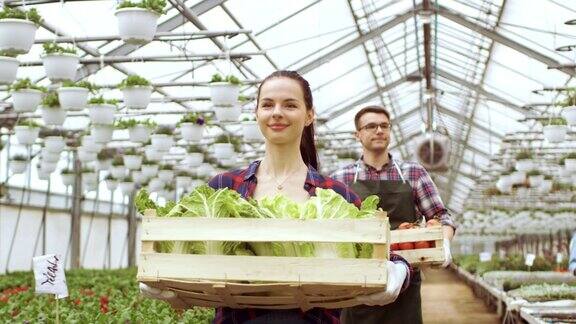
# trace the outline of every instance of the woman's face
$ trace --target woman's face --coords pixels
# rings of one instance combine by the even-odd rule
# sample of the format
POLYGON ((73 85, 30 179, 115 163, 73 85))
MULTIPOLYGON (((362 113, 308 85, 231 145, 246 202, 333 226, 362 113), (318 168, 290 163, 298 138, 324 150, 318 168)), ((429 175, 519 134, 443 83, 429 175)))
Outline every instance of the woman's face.
POLYGON ((304 127, 309 125, 313 122, 314 114, 312 109, 308 110, 305 104, 303 92, 299 83, 292 79, 284 77, 271 78, 263 84, 260 90, 259 104, 256 111, 256 115, 259 126, 264 136, 268 142, 276 144, 283 144, 295 142, 299 145, 304 127))

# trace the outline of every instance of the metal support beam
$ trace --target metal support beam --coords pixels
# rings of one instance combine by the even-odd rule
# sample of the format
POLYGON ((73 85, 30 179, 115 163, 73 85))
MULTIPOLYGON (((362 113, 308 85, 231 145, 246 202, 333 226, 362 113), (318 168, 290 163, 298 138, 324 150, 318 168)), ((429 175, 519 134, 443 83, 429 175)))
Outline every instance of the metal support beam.
MULTIPOLYGON (((395 143, 390 149, 391 150, 395 148, 405 144, 411 141, 420 136, 422 136, 422 132, 418 132, 413 134, 406 137, 399 142, 395 143)), ((473 152, 488 159, 490 158, 490 155, 487 153, 478 149, 478 148, 471 146, 468 144, 466 144, 465 147, 472 152, 473 152)), ((460 144, 464 144, 462 139, 451 139, 451 141, 460 144)))
POLYGON ((75 177, 73 187, 73 196, 71 214, 71 257, 70 264, 72 269, 76 269, 81 267, 81 249, 81 221, 82 201, 83 199, 81 163, 78 157, 78 152, 74 150, 73 157, 73 161, 75 177))
MULTIPOLYGON (((160 41, 178 41, 195 40, 213 37, 224 36, 232 37, 241 34, 251 34, 251 30, 240 29, 238 30, 208 31, 186 32, 159 32, 155 34, 153 40, 160 41)), ((81 37, 68 37, 46 38, 39 38, 34 41, 35 44, 52 43, 80 43, 89 42, 112 41, 122 40, 118 34, 113 35, 89 36, 81 37)))
POLYGON ((129 196, 128 213, 127 217, 128 227, 128 266, 132 267, 136 266, 136 234, 137 226, 136 213, 135 209, 134 200, 136 193, 134 190, 129 196))
POLYGON ((492 136, 500 140, 504 138, 504 135, 499 134, 488 128, 479 124, 468 118, 443 106, 437 103, 436 104, 438 111, 459 121, 465 123, 470 123, 471 126, 492 136))

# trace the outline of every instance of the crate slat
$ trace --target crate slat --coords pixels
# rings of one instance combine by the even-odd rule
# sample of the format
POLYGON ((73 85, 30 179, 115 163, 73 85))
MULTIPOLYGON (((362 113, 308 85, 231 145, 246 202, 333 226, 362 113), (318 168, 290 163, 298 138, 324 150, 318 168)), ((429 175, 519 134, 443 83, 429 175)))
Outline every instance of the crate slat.
POLYGON ((436 226, 434 227, 422 228, 418 228, 399 230, 392 230, 390 234, 391 243, 415 242, 420 241, 427 241, 442 240, 443 234, 441 226, 436 226))
POLYGON ((430 264, 436 264, 444 262, 444 252, 442 247, 438 248, 419 249, 409 250, 398 250, 393 252, 405 258, 409 263, 413 265, 430 264))
POLYGON ((185 217, 178 218, 144 217, 142 224, 142 241, 232 241, 255 242, 335 242, 373 243, 386 244, 386 234, 387 220, 378 218, 357 220, 353 219, 302 220, 284 219, 217 218, 185 217))

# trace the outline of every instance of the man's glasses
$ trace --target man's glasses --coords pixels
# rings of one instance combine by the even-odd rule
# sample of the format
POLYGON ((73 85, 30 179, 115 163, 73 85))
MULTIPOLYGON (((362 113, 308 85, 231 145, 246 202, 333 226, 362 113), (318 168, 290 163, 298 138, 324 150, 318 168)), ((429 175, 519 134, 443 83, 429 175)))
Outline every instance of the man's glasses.
POLYGON ((376 132, 379 126, 383 131, 386 131, 390 129, 391 127, 391 125, 387 123, 375 124, 377 123, 370 123, 362 127, 360 127, 360 130, 366 130, 372 132, 376 132))

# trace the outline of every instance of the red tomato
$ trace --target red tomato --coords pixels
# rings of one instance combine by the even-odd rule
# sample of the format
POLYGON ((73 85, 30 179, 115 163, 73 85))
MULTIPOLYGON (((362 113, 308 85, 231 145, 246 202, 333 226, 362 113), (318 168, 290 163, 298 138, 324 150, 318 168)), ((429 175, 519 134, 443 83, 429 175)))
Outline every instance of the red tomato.
POLYGON ((414 243, 410 242, 406 242, 404 243, 399 243, 399 250, 413 250, 414 248, 414 243))
POLYGON ((390 245, 390 249, 393 251, 395 251, 399 250, 399 244, 397 243, 393 243, 390 245))
POLYGON ((426 222, 426 227, 440 226, 441 224, 439 220, 437 219, 431 219, 426 222))
POLYGON ((419 241, 414 243, 415 249, 425 249, 430 247, 428 241, 419 241))

